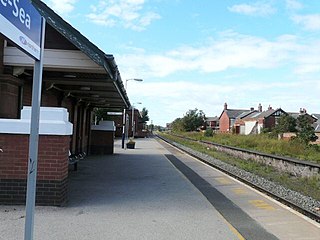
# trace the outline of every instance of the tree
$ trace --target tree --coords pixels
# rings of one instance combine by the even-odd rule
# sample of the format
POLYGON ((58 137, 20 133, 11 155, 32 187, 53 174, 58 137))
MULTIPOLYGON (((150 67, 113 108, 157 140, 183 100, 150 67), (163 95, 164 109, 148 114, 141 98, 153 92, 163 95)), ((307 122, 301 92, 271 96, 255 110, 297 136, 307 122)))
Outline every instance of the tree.
POLYGON ((201 127, 205 125, 205 115, 202 110, 195 109, 193 110, 189 110, 185 115, 182 120, 183 121, 183 125, 185 129, 185 131, 195 131, 201 127))
POLYGON ((172 131, 177 132, 185 131, 184 125, 182 119, 180 118, 178 118, 174 120, 171 125, 172 125, 172 131))
POLYGON ((142 115, 141 122, 143 123, 147 123, 145 122, 149 121, 148 110, 144 107, 141 112, 141 117, 142 115))
POLYGON ((172 130, 175 131, 195 131, 205 126, 205 119, 206 121, 205 115, 202 110, 194 109, 195 110, 190 110, 187 112, 186 113, 183 118, 178 118, 173 121, 171 125, 172 125, 172 130))
POLYGON ((297 132, 296 125, 297 127, 296 119, 293 117, 289 115, 284 115, 279 118, 276 126, 275 129, 277 133, 295 132, 297 132))
POLYGON ((298 130, 297 137, 301 140, 306 144, 308 144, 311 140, 311 142, 316 141, 318 137, 315 135, 315 131, 309 118, 308 115, 300 115, 297 119, 297 126, 298 130))
POLYGON ((108 113, 108 109, 102 108, 94 108, 93 113, 94 111, 94 113, 97 118, 97 122, 99 122, 103 119, 104 120, 108 120, 109 118, 108 113))

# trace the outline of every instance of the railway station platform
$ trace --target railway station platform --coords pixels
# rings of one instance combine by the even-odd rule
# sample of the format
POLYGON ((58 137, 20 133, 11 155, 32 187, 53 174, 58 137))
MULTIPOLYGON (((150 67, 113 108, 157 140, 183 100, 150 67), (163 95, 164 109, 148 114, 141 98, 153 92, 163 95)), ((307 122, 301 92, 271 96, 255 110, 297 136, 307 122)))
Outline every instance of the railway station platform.
MULTIPOLYGON (((136 139, 136 149, 121 149, 121 141, 115 141, 114 155, 96 156, 91 156, 78 163, 78 171, 71 172, 69 185, 70 189, 69 204, 65 207, 36 207, 35 220, 35 239, 75 239, 79 240, 84 239, 140 239, 154 240, 163 239, 212 239, 217 240, 262 239, 279 239, 269 232, 252 219, 242 218, 234 213, 229 213, 236 219, 244 219, 242 225, 247 227, 253 233, 244 237, 229 220, 225 218, 200 190, 182 173, 186 171, 192 173, 190 169, 181 170, 173 160, 176 160, 172 153, 155 139, 151 138, 136 139)), ((0 206, 0 240, 23 239, 25 210, 23 206, 0 206)), ((225 203, 226 209, 235 205, 226 198, 220 198, 220 205, 225 203)), ((320 233, 315 226, 312 233, 320 233)))

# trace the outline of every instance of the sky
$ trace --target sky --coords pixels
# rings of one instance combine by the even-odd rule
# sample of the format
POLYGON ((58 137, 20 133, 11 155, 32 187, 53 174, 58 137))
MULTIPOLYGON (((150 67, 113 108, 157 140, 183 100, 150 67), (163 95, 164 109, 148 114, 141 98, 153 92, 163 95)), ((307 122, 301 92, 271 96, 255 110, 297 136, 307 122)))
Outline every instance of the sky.
POLYGON ((280 107, 286 112, 298 112, 300 108, 306 108, 308 113, 320 113, 320 1, 312 0, 166 0, 43 0, 48 5, 80 32, 107 54, 113 54, 123 80, 135 78, 143 79, 143 82, 127 81, 127 92, 131 103, 141 110, 143 106, 149 111, 150 123, 163 126, 184 115, 188 110, 196 108, 203 111, 207 117, 220 116, 225 101, 230 109, 245 109, 256 108, 261 103, 265 111, 270 106, 275 109, 280 107))

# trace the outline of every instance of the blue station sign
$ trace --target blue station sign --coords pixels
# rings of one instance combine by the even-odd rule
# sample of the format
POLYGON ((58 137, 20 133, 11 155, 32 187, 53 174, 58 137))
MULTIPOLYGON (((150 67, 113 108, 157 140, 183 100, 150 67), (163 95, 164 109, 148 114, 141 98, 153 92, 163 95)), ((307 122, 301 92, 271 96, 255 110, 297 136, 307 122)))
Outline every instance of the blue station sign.
POLYGON ((31 3, 30 0, 0 0, 0 33, 9 39, 33 57, 38 60, 40 59, 41 33, 41 16, 31 3))

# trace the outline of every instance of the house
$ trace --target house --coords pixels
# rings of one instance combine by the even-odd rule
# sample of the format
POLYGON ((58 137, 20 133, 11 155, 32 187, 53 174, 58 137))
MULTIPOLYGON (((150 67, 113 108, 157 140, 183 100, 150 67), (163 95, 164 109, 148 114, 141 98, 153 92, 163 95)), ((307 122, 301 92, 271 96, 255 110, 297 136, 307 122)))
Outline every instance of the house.
MULTIPOLYGON (((309 119, 310 124, 311 124, 315 131, 315 135, 319 138, 313 143, 320 144, 320 114, 308 114, 306 110, 307 109, 302 108, 301 107, 299 112, 289 112, 288 114, 293 117, 293 118, 298 119, 298 117, 302 115, 306 115, 309 119)), ((296 136, 296 133, 284 133, 282 137, 283 139, 288 140, 296 136)))
POLYGON ((288 112, 289 115, 296 119, 298 119, 298 117, 302 115, 306 115, 309 119, 311 125, 312 124, 318 120, 318 118, 312 114, 311 115, 306 112, 308 111, 304 108, 300 108, 299 112, 288 112))
POLYGON ((273 109, 270 105, 266 111, 262 111, 262 107, 259 103, 258 109, 246 116, 238 119, 235 125, 240 127, 240 131, 238 133, 247 135, 252 134, 260 134, 263 128, 264 129, 271 129, 275 127, 277 123, 277 119, 286 114, 288 114, 280 108, 276 109, 273 109))
POLYGON ((207 117, 206 120, 206 124, 207 128, 211 128, 212 130, 217 131, 219 130, 219 117, 215 116, 216 117, 207 117))
POLYGON ((313 117, 317 119, 313 124, 314 130, 315 128, 315 133, 318 138, 316 141, 316 143, 320 144, 320 114, 312 114, 313 117))
POLYGON ((240 128, 235 126, 234 125, 237 119, 244 117, 245 117, 254 111, 254 109, 247 110, 233 109, 228 109, 228 106, 226 102, 224 105, 224 109, 219 118, 219 132, 224 133, 230 133, 234 131, 236 133, 240 133, 240 128))

